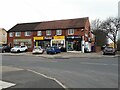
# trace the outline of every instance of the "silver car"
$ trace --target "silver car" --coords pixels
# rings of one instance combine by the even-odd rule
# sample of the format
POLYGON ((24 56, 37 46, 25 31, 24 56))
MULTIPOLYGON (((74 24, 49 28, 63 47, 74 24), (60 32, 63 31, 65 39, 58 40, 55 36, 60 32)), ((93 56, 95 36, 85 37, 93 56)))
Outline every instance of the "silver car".
POLYGON ((32 52, 34 54, 43 54, 44 52, 44 48, 43 50, 40 46, 36 46, 36 48, 35 46, 32 52))
POLYGON ((105 47, 103 51, 103 55, 110 54, 115 55, 116 54, 116 50, 112 47, 105 47))

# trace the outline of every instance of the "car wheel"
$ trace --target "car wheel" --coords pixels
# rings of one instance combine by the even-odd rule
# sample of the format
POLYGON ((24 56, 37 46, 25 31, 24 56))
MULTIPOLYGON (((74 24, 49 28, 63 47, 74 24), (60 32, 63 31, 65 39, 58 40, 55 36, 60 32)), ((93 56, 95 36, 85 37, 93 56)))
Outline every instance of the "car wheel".
POLYGON ((26 48, 25 52, 29 51, 27 50, 26 48))
POLYGON ((49 52, 46 53, 49 54, 49 52))
POLYGON ((20 53, 20 50, 16 51, 19 53, 20 53))
POLYGON ((5 53, 5 50, 3 50, 2 53, 5 53))

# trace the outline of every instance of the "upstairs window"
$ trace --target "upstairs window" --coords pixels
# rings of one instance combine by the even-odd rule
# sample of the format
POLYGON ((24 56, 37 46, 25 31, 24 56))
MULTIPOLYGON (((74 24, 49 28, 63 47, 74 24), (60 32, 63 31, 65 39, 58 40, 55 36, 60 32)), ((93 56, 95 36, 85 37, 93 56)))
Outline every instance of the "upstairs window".
POLYGON ((74 33, 74 29, 68 29, 68 35, 73 35, 74 33))
POLYGON ((9 37, 13 37, 13 32, 10 32, 9 35, 9 37))
POLYGON ((25 32, 25 36, 31 36, 31 32, 29 31, 27 32, 25 32))
POLYGON ((3 33, 2 37, 6 37, 6 35, 7 34, 3 33))
POLYGON ((51 34, 51 30, 47 30, 46 33, 47 36, 50 36, 51 34))
POLYGON ((56 35, 61 35, 62 34, 62 30, 56 30, 56 35))
POLYGON ((22 36, 21 35, 21 32, 15 32, 15 36, 18 37, 22 36))
POLYGON ((37 31, 37 36, 42 36, 42 31, 37 31))

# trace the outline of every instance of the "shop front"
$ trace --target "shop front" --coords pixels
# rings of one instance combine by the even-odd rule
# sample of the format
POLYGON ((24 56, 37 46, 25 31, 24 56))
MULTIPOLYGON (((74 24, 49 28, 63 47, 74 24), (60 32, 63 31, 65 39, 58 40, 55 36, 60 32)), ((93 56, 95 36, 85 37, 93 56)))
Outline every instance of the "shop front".
POLYGON ((46 49, 46 46, 47 48, 50 44, 52 37, 34 37, 34 46, 40 46, 45 49, 46 49))
POLYGON ((67 51, 81 51, 81 43, 82 39, 81 36, 67 36, 66 39, 66 43, 67 51))
POLYGON ((60 48, 63 47, 65 48, 65 36, 54 36, 52 40, 51 41, 51 46, 56 46, 60 48))
POLYGON ((16 46, 22 46, 26 45, 28 48, 29 49, 33 48, 32 47, 32 39, 14 39, 13 41, 13 45, 16 46))

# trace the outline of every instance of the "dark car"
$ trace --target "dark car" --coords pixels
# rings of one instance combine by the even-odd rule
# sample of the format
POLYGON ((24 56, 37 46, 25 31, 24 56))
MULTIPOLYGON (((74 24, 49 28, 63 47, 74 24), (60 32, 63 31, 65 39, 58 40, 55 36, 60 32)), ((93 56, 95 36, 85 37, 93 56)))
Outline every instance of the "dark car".
POLYGON ((0 46, 0 52, 1 54, 3 50, 3 46, 0 46))
POLYGON ((11 49, 9 46, 0 46, 0 51, 1 53, 10 52, 10 48, 11 49))
POLYGON ((11 49, 10 46, 4 46, 3 48, 3 52, 10 52, 11 49))
POLYGON ((116 54, 116 50, 112 47, 105 47, 103 51, 103 55, 110 54, 115 55, 116 54))
POLYGON ((57 47, 49 47, 46 49, 46 53, 49 54, 53 54, 60 53, 62 51, 57 47))

